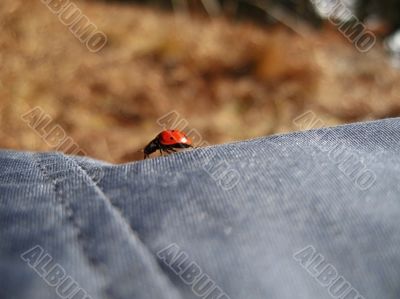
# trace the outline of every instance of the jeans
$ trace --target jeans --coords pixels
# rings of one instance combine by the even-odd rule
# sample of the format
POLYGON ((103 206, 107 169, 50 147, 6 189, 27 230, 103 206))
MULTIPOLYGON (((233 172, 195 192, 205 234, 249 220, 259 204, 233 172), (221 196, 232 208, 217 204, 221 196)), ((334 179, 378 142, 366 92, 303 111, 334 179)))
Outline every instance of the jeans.
POLYGON ((178 298, 183 299, 199 298, 240 299, 254 298, 289 299, 359 298, 400 299, 400 118, 267 137, 241 142, 195 149, 163 157, 119 165, 114 165, 88 158, 52 153, 0 151, 0 298, 9 299, 85 298, 136 299, 178 298))

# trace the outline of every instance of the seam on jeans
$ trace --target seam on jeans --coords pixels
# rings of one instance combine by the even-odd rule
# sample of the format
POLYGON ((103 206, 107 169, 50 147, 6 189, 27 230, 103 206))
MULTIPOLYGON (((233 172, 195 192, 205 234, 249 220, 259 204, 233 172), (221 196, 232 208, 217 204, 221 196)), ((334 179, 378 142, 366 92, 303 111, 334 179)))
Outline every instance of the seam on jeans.
MULTIPOLYGON (((140 239, 139 235, 132 227, 127 219, 123 215, 122 209, 111 202, 110 198, 106 194, 93 180, 88 174, 86 170, 83 168, 79 162, 67 156, 64 157, 76 164, 79 169, 90 179, 93 184, 93 186, 110 205, 110 206, 116 213, 116 214, 124 224, 126 226, 131 238, 137 240, 140 245, 147 252, 148 256, 153 258, 153 263, 155 268, 161 276, 163 276, 168 283, 169 283, 169 287, 174 289, 178 293, 176 294, 182 295, 181 291, 179 290, 171 280, 169 276, 159 265, 157 259, 146 244, 140 239)), ((181 295, 180 297, 176 299, 181 299, 181 295)))
MULTIPOLYGON (((129 222, 123 215, 123 214, 120 208, 114 205, 110 199, 105 193, 93 180, 89 175, 85 169, 76 161, 67 157, 65 157, 69 160, 75 163, 76 163, 77 167, 90 179, 93 185, 93 186, 110 205, 117 213, 118 216, 123 223, 127 226, 128 230, 132 235, 133 238, 140 240, 138 234, 134 231, 129 222)), ((141 240, 140 242, 144 247, 144 244, 141 240)))
POLYGON ((90 265, 93 268, 97 268, 96 264, 96 259, 90 256, 83 242, 85 240, 85 236, 82 231, 81 227, 79 225, 76 221, 75 215, 69 203, 63 198, 61 190, 57 188, 58 184, 58 181, 52 178, 48 171, 47 172, 46 166, 41 163, 41 158, 36 155, 33 155, 33 159, 42 173, 45 179, 47 179, 51 183, 54 192, 56 196, 56 199, 62 207, 66 213, 66 220, 73 226, 76 231, 76 235, 77 243, 81 245, 82 251, 84 255, 87 259, 89 267, 90 265))

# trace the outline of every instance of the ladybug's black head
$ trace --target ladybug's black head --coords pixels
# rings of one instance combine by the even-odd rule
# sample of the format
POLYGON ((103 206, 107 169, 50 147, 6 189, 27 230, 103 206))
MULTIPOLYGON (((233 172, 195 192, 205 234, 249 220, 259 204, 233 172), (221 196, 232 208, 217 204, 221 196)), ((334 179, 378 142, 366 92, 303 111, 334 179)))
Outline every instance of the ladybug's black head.
POLYGON ((152 140, 144 149, 144 159, 146 159, 149 155, 153 153, 157 150, 159 149, 159 145, 157 141, 156 140, 152 140))

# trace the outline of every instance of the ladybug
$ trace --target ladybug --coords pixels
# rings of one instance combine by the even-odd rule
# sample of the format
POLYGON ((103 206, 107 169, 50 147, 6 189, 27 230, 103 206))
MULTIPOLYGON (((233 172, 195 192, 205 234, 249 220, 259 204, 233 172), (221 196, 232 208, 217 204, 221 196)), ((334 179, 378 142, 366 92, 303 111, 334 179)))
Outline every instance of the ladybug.
POLYGON ((187 137, 184 133, 178 130, 164 130, 157 135, 144 149, 144 159, 148 158, 150 154, 154 153, 155 151, 159 150, 161 155, 165 152, 167 153, 176 152, 176 148, 187 148, 192 147, 192 143, 191 139, 187 137))

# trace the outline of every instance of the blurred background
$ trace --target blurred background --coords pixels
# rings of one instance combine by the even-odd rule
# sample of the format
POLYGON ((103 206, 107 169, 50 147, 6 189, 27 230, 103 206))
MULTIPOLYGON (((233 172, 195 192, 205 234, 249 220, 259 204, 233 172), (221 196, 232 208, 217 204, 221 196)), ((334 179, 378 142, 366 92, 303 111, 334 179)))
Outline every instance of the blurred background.
POLYGON ((349 10, 376 38, 376 44, 368 51, 359 51, 353 42, 338 29, 338 21, 351 23, 354 18, 337 15, 331 10, 337 1, 274 1, 199 0, 107 1, 49 0, 0 0, 0 148, 34 151, 61 150, 70 153, 68 148, 47 140, 46 132, 58 125, 65 132, 65 136, 77 144, 83 153, 95 158, 117 163, 142 159, 141 149, 162 129, 157 123, 157 119, 174 110, 189 124, 185 130, 196 129, 207 143, 216 144, 298 130, 293 120, 306 111, 312 111, 325 126, 400 116, 400 8, 400 1, 343 1, 349 10), (72 4, 107 37, 107 44, 95 54, 72 33, 55 12, 56 6, 72 4), (27 119, 40 117, 47 126, 33 128, 27 119), (39 113, 29 114, 35 107, 39 107, 39 113))

